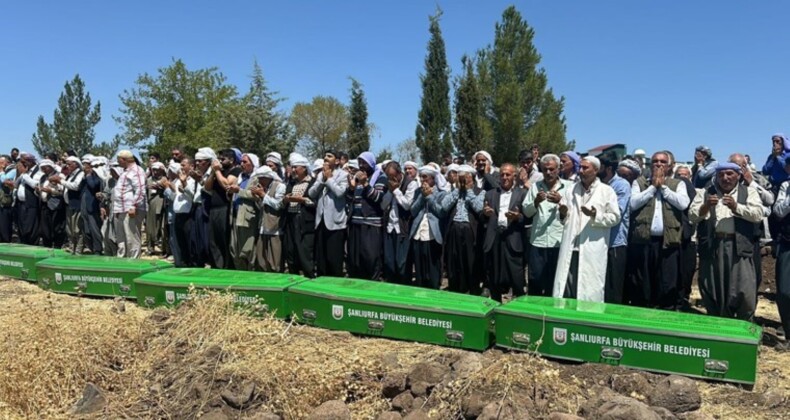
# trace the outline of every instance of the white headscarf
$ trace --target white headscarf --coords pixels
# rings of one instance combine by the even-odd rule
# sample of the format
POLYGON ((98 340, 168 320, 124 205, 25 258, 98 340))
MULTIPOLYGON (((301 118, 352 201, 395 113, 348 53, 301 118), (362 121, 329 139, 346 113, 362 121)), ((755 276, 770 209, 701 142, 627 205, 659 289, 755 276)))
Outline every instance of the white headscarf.
POLYGON ((213 160, 217 158, 215 153, 213 149, 208 147, 203 147, 205 148, 199 148, 196 154, 195 155, 195 160, 213 160))
POLYGON ((260 163, 259 159, 257 155, 252 153, 246 153, 242 155, 242 158, 245 154, 249 158, 253 166, 253 171, 258 168, 260 167, 260 163))
POLYGON ((465 164, 458 166, 457 172, 460 174, 462 173, 466 173, 474 175, 476 172, 475 167, 474 169, 471 165, 465 164))
MULTIPOLYGON (((300 166, 305 167, 309 169, 309 162, 307 158, 302 155, 298 153, 292 153, 289 158, 290 167, 291 166, 300 166)), ((323 166, 323 161, 322 164, 323 166)))
POLYGON ((474 156, 476 159, 476 156, 482 154, 486 159, 489 163, 489 164, 493 165, 493 161, 491 156, 490 153, 487 152, 483 150, 476 152, 474 156))
POLYGON ((278 181, 282 181, 278 174, 274 171, 267 165, 263 165, 256 169, 251 176, 255 178, 260 177, 264 177, 272 179, 278 181))
POLYGON ((319 158, 314 161, 312 168, 311 167, 312 172, 315 172, 323 169, 324 161, 324 160, 319 158))

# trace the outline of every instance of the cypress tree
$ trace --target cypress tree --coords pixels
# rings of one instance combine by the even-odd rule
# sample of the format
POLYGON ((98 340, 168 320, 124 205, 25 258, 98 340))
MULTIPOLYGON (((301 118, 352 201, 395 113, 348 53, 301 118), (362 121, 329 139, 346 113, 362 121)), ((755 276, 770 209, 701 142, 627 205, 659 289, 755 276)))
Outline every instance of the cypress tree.
POLYGON ((464 55, 461 60, 464 70, 462 76, 457 79, 456 83, 454 107, 455 111, 454 133, 453 137, 455 149, 464 155, 467 159, 471 159, 473 153, 482 148, 483 140, 483 104, 480 90, 474 68, 474 60, 464 55))
POLYGON ((351 78, 352 83, 349 110, 350 117, 349 126, 347 133, 348 141, 348 155, 355 157, 370 149, 370 128, 367 121, 368 115, 366 99, 360 83, 356 79, 351 78))
POLYGON ((439 23, 442 12, 438 9, 436 14, 429 17, 430 23, 429 31, 431 35, 428 45, 428 51, 425 62, 425 74, 421 75, 422 91, 421 105, 416 130, 416 143, 420 150, 424 162, 434 161, 439 162, 443 156, 452 152, 451 133, 451 117, 449 91, 449 68, 446 57, 445 46, 439 23))

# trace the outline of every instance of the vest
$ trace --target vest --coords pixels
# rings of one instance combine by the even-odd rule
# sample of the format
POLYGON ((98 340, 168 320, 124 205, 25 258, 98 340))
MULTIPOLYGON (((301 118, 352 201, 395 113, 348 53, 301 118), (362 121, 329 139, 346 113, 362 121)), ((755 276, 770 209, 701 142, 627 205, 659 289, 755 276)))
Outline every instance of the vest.
MULTIPOLYGON (((672 206, 666 200, 662 200, 662 211, 664 230, 662 247, 664 248, 680 246, 682 233, 682 222, 683 211, 677 209, 672 206)), ((631 240, 633 243, 646 244, 650 242, 651 238, 651 229, 655 208, 655 197, 652 197, 643 207, 633 212, 632 217, 633 228, 631 240)), ((665 183, 671 190, 677 192, 680 184, 679 180, 670 178, 666 178, 665 183)), ((640 176, 637 181, 641 191, 644 191, 650 186, 645 178, 640 176)), ((684 184, 681 188, 686 188, 684 184)))
MULTIPOLYGON (((76 190, 66 189, 66 193, 68 198, 68 207, 74 210, 79 210, 81 207, 81 191, 84 185, 80 185, 80 187, 76 190)), ((74 180, 82 171, 81 169, 77 169, 77 170, 70 174, 68 178, 69 183, 74 181, 74 180)))
MULTIPOLYGON (((62 205, 63 201, 63 197, 51 194, 48 194, 47 199, 45 203, 50 210, 55 211, 59 209, 62 205)), ((46 174, 41 177, 39 181, 39 184, 42 188, 48 177, 46 174)))
MULTIPOLYGON (((22 183, 19 185, 25 189, 25 200, 22 204, 26 207, 32 207, 39 208, 40 199, 35 189, 29 186, 25 183, 22 183)), ((36 175, 39 169, 37 165, 28 175, 32 178, 36 175)))
MULTIPOLYGON (((283 209, 278 210, 274 210, 269 207, 265 207, 261 219, 261 224, 265 231, 270 232, 276 230, 281 230, 284 220, 281 216, 282 216, 283 209)), ((276 195, 276 191, 280 184, 281 183, 272 179, 267 195, 272 198, 276 195)))
MULTIPOLYGON (((748 258, 753 256, 756 224, 734 216, 736 256, 748 258)), ((699 223, 697 232, 698 236, 698 243, 699 251, 701 256, 712 257, 714 248, 716 243, 715 238, 715 207, 710 209, 710 218, 699 223)), ((736 200, 739 205, 746 205, 748 194, 748 187, 739 183, 736 200)), ((712 186, 705 191, 709 195, 715 195, 718 191, 712 186)), ((786 229, 783 223, 782 228, 786 229)))

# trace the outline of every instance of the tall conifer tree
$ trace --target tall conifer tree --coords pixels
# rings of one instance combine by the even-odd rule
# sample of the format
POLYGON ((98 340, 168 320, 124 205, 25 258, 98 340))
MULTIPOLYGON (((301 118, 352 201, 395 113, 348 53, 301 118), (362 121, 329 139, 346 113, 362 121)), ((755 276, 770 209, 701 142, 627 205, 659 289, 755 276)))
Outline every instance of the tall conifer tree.
POLYGON ((429 31, 431 35, 428 45, 428 51, 425 62, 425 74, 421 76, 422 88, 421 108, 419 114, 416 132, 416 143, 421 151, 423 162, 435 161, 439 162, 443 156, 452 152, 451 133, 451 117, 449 91, 449 68, 446 57, 445 46, 439 23, 442 14, 441 10, 437 10, 436 14, 430 17, 430 24, 429 31))

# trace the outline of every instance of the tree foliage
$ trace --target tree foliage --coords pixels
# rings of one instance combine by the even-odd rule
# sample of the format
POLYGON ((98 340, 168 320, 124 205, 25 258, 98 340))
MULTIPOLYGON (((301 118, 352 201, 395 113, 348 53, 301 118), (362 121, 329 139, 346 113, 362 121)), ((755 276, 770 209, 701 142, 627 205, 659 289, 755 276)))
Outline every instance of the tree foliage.
POLYGON ((36 152, 40 155, 50 152, 60 153, 67 150, 74 150, 79 156, 92 151, 95 135, 94 129, 101 119, 101 109, 99 101, 93 107, 90 95, 85 89, 85 85, 78 73, 72 80, 65 83, 63 91, 58 100, 58 105, 54 112, 52 124, 48 124, 42 115, 38 117, 36 133, 32 135, 32 142, 36 152))
POLYGON ((419 163, 421 151, 417 146, 414 138, 407 138, 397 145, 395 151, 395 156, 398 161, 402 164, 408 161, 411 161, 419 163))
POLYGON ((277 92, 271 91, 268 87, 261 68, 255 60, 249 90, 247 94, 229 104, 225 113, 225 120, 227 131, 227 143, 245 152, 254 153, 261 157, 273 151, 277 151, 283 156, 287 156, 293 151, 296 144, 296 137, 285 113, 278 111, 277 106, 284 100, 276 96, 277 92))
POLYGON ((428 45, 428 51, 425 61, 425 74, 421 76, 422 89, 421 108, 419 112, 416 130, 416 144, 420 148, 423 161, 440 161, 441 157, 452 152, 451 133, 451 117, 449 91, 449 68, 446 57, 445 46, 439 23, 442 12, 438 9, 436 14, 428 18, 430 22, 429 31, 431 35, 428 45))
POLYGON ((295 104, 290 115, 290 121, 294 128, 298 140, 297 147, 307 156, 312 157, 323 156, 324 151, 330 149, 347 150, 346 133, 350 119, 348 110, 337 98, 325 96, 315 96, 310 103, 300 102, 295 104))
POLYGON ((568 145, 565 139, 565 121, 563 116, 564 98, 555 99, 548 85, 545 70, 538 67, 541 58, 533 43, 534 32, 513 5, 504 10, 501 22, 496 24, 494 44, 478 52, 477 65, 477 76, 482 92, 483 114, 485 118, 482 130, 484 135, 492 135, 492 156, 496 162, 511 160, 523 149, 536 142, 545 151, 563 151, 568 145))
POLYGON ((347 136, 348 152, 349 156, 358 156, 363 152, 370 150, 371 142, 371 127, 368 123, 368 118, 367 103, 362 86, 356 79, 351 78, 352 83, 349 110, 349 126, 347 132, 347 136))
POLYGON ((132 147, 145 148, 149 152, 157 151, 167 155, 172 147, 194 148, 207 146, 217 148, 229 147, 229 141, 226 118, 228 106, 232 106, 237 93, 235 86, 226 83, 226 77, 216 68, 189 70, 181 59, 177 59, 169 67, 159 68, 155 77, 146 73, 139 76, 132 89, 124 91, 120 96, 122 106, 120 113, 114 120, 126 130, 121 135, 123 142, 132 147))
POLYGON ((454 108, 455 112, 455 117, 453 138, 455 149, 469 159, 477 150, 486 149, 483 130, 483 104, 480 89, 474 69, 474 60, 464 55, 461 60, 464 68, 463 75, 456 80, 454 108))
POLYGON ((385 161, 386 160, 392 160, 393 158, 393 153, 391 149, 387 147, 386 147, 382 149, 376 154, 376 161, 377 163, 381 163, 385 161))

